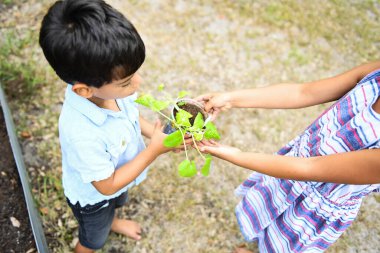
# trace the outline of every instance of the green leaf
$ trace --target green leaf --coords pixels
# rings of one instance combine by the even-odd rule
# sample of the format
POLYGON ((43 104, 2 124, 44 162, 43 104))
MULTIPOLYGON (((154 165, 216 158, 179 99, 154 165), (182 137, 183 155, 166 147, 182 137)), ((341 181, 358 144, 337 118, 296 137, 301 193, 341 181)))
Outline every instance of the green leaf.
POLYGON ((191 125, 189 120, 192 116, 191 114, 184 110, 180 109, 176 114, 176 120, 177 124, 182 125, 180 126, 185 126, 190 127, 191 125))
POLYGON ((171 102, 165 101, 160 101, 155 99, 152 95, 148 94, 144 94, 140 96, 134 101, 137 103, 147 107, 154 111, 160 111, 168 107, 170 103, 171 102))
POLYGON ((178 95, 178 97, 179 99, 184 97, 189 94, 188 93, 187 91, 186 91, 180 91, 178 95))
POLYGON ((194 129, 198 130, 202 130, 204 123, 203 116, 202 114, 198 112, 198 113, 194 121, 193 128, 194 126, 194 129))
POLYGON ((205 127, 206 127, 206 132, 205 130, 204 136, 207 140, 212 139, 220 140, 220 136, 215 126, 212 122, 208 122, 205 127))
POLYGON ((171 102, 163 101, 156 100, 152 102, 151 110, 152 108, 152 110, 158 112, 156 111, 160 111, 168 107, 170 103, 171 102))
POLYGON ((205 163, 201 169, 201 174, 205 176, 208 176, 209 174, 212 158, 213 157, 209 154, 205 156, 207 157, 206 158, 205 163))
POLYGON ((197 171, 196 166, 194 161, 189 161, 191 160, 186 159, 179 164, 178 168, 178 172, 180 176, 185 177, 192 177, 197 174, 197 171))
POLYGON ((194 137, 196 141, 201 141, 203 139, 204 133, 202 132, 191 132, 190 130, 191 133, 194 137))
POLYGON ((182 144, 183 142, 183 140, 181 132, 178 130, 169 135, 165 138, 163 143, 165 147, 176 147, 182 144))
POLYGON ((135 101, 135 102, 151 109, 152 109, 152 105, 155 100, 150 94, 142 94, 144 95, 140 95, 135 101))
POLYGON ((180 108, 180 112, 179 110, 180 114, 183 114, 184 117, 191 118, 193 117, 193 115, 185 110, 181 109, 180 108))
POLYGON ((161 83, 161 84, 158 85, 157 90, 159 91, 163 91, 165 87, 165 85, 161 83))

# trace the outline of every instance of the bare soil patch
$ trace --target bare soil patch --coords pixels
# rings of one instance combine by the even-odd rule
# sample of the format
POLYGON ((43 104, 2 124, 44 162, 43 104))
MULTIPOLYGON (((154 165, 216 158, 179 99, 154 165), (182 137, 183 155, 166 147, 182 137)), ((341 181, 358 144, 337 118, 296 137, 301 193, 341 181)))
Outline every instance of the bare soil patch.
POLYGON ((4 117, 1 106, 0 108, 0 172, 0 235, 0 252, 8 253, 9 252, 35 252, 35 243, 30 223, 21 183, 19 177, 16 165, 13 156, 5 124, 4 117))

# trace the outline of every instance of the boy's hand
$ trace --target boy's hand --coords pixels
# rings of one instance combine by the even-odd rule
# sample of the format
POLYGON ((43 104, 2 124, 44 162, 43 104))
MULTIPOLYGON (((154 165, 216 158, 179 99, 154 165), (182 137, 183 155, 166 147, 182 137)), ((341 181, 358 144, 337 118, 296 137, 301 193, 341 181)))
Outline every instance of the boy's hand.
POLYGON ((201 152, 207 153, 217 157, 225 160, 229 160, 229 157, 233 156, 239 153, 241 153, 241 150, 237 148, 225 145, 220 144, 212 140, 204 140, 198 143, 201 152))
MULTIPOLYGON (((167 152, 172 151, 177 153, 183 150, 184 150, 184 145, 172 148, 165 147, 163 144, 164 140, 167 136, 163 131, 163 127, 160 121, 161 120, 157 120, 154 126, 154 128, 153 133, 151 137, 151 141, 149 145, 152 148, 160 154, 166 153, 167 152)), ((192 139, 191 136, 185 135, 185 141, 186 145, 190 145, 192 143, 192 139)))
POLYGON ((164 133, 163 132, 163 127, 160 121, 161 120, 157 120, 155 124, 154 123, 154 128, 153 133, 151 137, 151 141, 149 145, 149 147, 150 147, 155 150, 158 154, 162 154, 167 152, 173 149, 174 148, 168 148, 163 145, 163 142, 167 135, 164 133))
POLYGON ((212 114, 213 115, 211 120, 214 120, 219 113, 219 112, 228 110, 232 107, 231 104, 231 99, 229 93, 225 92, 227 93, 212 93, 204 94, 194 99, 201 102, 205 103, 205 111, 212 114))

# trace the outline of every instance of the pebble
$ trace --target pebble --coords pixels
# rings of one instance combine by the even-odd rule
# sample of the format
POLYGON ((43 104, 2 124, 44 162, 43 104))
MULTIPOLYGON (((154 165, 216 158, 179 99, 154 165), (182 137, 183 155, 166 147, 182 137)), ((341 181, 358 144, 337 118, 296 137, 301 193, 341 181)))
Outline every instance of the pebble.
POLYGON ((14 217, 10 217, 11 222, 13 226, 19 228, 21 225, 19 221, 20 220, 18 220, 14 217))

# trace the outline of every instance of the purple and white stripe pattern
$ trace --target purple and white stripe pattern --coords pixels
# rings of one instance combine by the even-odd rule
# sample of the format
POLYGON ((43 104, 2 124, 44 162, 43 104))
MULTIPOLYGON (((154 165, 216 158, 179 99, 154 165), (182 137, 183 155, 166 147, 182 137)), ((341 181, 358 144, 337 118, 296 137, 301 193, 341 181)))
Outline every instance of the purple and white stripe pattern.
MULTIPOLYGON (((380 184, 372 185, 354 185, 286 180, 275 178, 258 173, 252 173, 247 180, 236 189, 235 193, 243 198, 236 208, 237 219, 244 238, 248 241, 258 240, 260 252, 322 252, 335 242, 356 217, 361 204, 362 198, 372 192, 380 190, 380 184)), ((380 148, 380 115, 373 110, 372 106, 380 95, 380 69, 371 73, 364 78, 348 93, 323 113, 302 133, 277 152, 278 155, 302 157, 312 157, 364 149, 380 148)))

